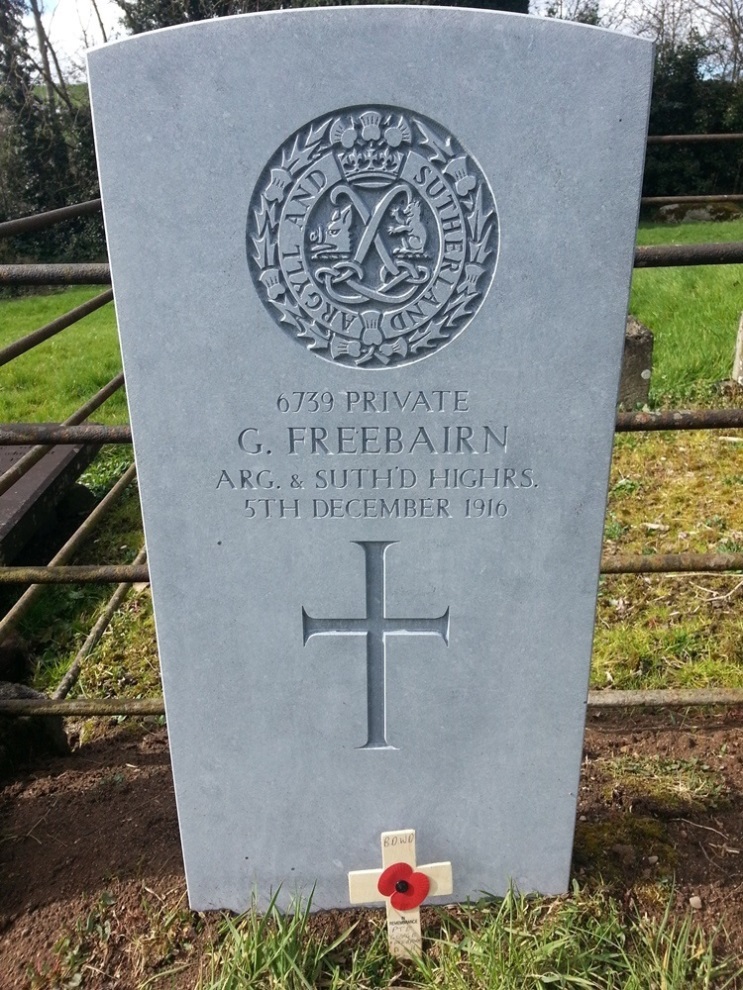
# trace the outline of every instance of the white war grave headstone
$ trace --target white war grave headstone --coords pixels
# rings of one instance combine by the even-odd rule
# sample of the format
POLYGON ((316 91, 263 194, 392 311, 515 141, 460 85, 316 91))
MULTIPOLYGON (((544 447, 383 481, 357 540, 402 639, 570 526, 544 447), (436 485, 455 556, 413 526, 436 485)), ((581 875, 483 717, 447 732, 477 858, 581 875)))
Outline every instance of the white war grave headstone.
POLYGON ((452 864, 455 901, 517 888, 554 894, 566 890, 570 864, 604 512, 645 142, 652 63, 650 43, 591 27, 482 11, 383 6, 301 10, 213 20, 138 36, 91 51, 89 63, 99 167, 148 550, 180 826, 190 901, 194 909, 243 908, 280 890, 280 903, 314 890, 314 908, 349 905, 348 873, 378 866, 381 833, 414 829, 423 863, 452 864))

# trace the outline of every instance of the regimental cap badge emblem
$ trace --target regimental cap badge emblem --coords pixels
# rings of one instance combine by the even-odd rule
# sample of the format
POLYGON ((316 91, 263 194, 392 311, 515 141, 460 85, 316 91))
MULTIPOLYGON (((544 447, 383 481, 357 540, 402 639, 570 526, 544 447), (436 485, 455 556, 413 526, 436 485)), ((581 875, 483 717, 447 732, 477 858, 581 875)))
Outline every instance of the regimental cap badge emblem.
POLYGON ((379 369, 409 363, 428 356, 457 336, 470 323, 491 285, 498 251, 498 221, 494 199, 486 178, 471 155, 440 124, 412 111, 386 106, 360 106, 336 111, 301 128, 282 145, 264 169, 251 198, 247 229, 248 261, 256 290, 278 325, 313 353, 332 362, 365 369, 379 369))

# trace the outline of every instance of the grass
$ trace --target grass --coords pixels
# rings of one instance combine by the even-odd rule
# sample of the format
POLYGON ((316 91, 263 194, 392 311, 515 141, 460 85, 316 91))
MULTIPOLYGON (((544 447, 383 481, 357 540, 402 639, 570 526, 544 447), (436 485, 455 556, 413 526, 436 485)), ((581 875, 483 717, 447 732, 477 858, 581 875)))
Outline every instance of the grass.
MULTIPOLYGON (((0 422, 60 422, 73 412, 122 369, 113 305, 109 304, 4 366, 0 378, 0 422)), ((0 301, 0 347, 42 326, 101 292, 103 287, 73 287, 60 292, 0 301)), ((127 423, 128 413, 123 390, 119 391, 91 416, 91 421, 112 424, 127 423)))
POLYGON ((671 922, 668 912, 655 922, 643 917, 624 918, 615 901, 603 895, 586 895, 574 890, 575 897, 552 900, 521 897, 513 893, 500 900, 435 912, 436 926, 425 941, 423 957, 405 964, 393 963, 385 951, 382 925, 363 949, 342 934, 330 942, 314 934, 304 911, 288 917, 271 911, 267 921, 251 913, 238 922, 226 921, 222 941, 210 972, 198 985, 199 990, 309 990, 319 986, 333 990, 398 986, 425 990, 443 986, 450 990, 532 990, 554 988, 590 990, 647 990, 652 987, 681 990, 734 987, 737 967, 731 962, 716 962, 712 943, 688 918, 679 924, 671 922))
MULTIPOLYGON (((730 377, 737 330, 743 306, 743 265, 720 265, 636 270, 633 277, 630 311, 654 333, 654 369, 651 384, 651 405, 673 405, 708 400, 714 384, 730 377)), ((743 241, 743 219, 723 222, 679 224, 642 224, 638 233, 638 243, 643 245, 696 243, 720 241, 743 241)))
MULTIPOLYGON (((113 305, 109 304, 3 367, 0 377, 0 421, 54 422, 63 420, 122 369, 113 305)), ((20 631, 28 643, 35 658, 36 672, 35 685, 45 691, 53 688, 71 662, 112 591, 109 585, 48 586, 20 625, 20 631)), ((144 542, 137 490, 133 485, 76 557, 75 563, 130 562, 144 542)), ((101 292, 101 287, 74 287, 62 291, 0 301, 0 347, 45 324, 101 292)), ((130 446, 107 446, 79 479, 100 499, 133 460, 130 446)), ((93 413, 89 421, 110 424, 126 423, 129 415, 123 388, 93 413)), ((0 608, 9 606, 20 592, 7 587, 0 589, 0 608)), ((132 639, 139 635, 132 627, 132 639)))
POLYGON ((85 986, 86 973, 112 973, 126 955, 129 970, 138 976, 131 990, 170 986, 180 972, 194 973, 194 956, 202 957, 201 972, 187 983, 199 990, 383 990, 393 986, 421 990, 596 990, 733 990, 743 970, 731 959, 720 959, 714 941, 689 916, 673 921, 668 895, 654 915, 624 906, 601 889, 592 893, 574 886, 571 896, 559 898, 523 897, 513 892, 504 898, 424 912, 424 955, 406 962, 394 961, 386 951, 383 912, 367 913, 351 924, 332 914, 311 915, 308 904, 298 905, 292 914, 281 914, 273 904, 262 916, 253 910, 235 919, 223 914, 217 924, 183 910, 182 901, 152 901, 152 892, 142 892, 139 905, 126 911, 136 915, 138 933, 132 937, 132 917, 122 919, 114 897, 104 894, 56 945, 57 965, 47 972, 32 968, 28 978, 32 988, 85 986), (128 924, 126 940, 118 929, 123 921, 128 924))
POLYGON ((319 987, 336 988, 356 985, 361 979, 374 981, 373 985, 388 986, 394 975, 396 966, 387 952, 383 933, 381 928, 363 952, 345 945, 355 925, 349 927, 332 939, 319 938, 312 930, 312 919, 309 902, 298 906, 293 914, 283 914, 277 908, 274 901, 262 915, 253 909, 236 921, 227 916, 223 922, 219 943, 210 957, 209 972, 201 984, 202 990, 236 990, 240 988, 281 987, 289 990, 319 987))
MULTIPOLYGON (((76 694, 81 697, 124 697, 138 699, 158 696, 162 692, 151 597, 146 587, 132 592, 117 612, 95 651, 83 667, 76 694)), ((106 729, 99 720, 89 720, 82 729, 81 740, 86 741, 102 733, 106 729)), ((66 657, 53 673, 49 667, 49 679, 56 682, 60 679, 71 657, 66 657)))
MULTIPOLYGON (((728 687, 743 687, 743 618, 740 608, 743 592, 740 575, 620 575, 603 577, 600 582, 592 668, 592 686, 625 689, 728 687)), ((743 541, 743 508, 739 479, 743 478, 743 442, 727 433, 694 431, 617 435, 615 441, 605 533, 606 555, 696 552, 736 552, 743 541)))
POLYGON ((511 895, 489 907, 481 907, 456 913, 443 926, 443 937, 435 942, 429 955, 416 964, 411 986, 426 987, 445 986, 449 990, 498 988, 502 990, 523 990, 557 988, 568 990, 647 990, 652 987, 680 990, 732 987, 736 978, 734 964, 716 964, 712 947, 689 920, 673 924, 667 912, 657 922, 638 915, 625 917, 614 901, 599 895, 548 902, 511 895))
MULTIPOLYGON (((52 691, 67 670, 113 591, 112 585, 79 584, 46 586, 18 627, 34 658, 35 666, 34 684, 39 690, 52 691)), ((101 525, 77 554, 74 563, 101 564, 114 561, 122 563, 131 563, 144 542, 137 488, 134 484, 123 495, 101 525)), ((115 618, 114 627, 119 632, 125 627, 127 645, 120 648, 128 654, 128 677, 145 685, 149 692, 157 694, 160 689, 152 624, 138 621, 142 616, 132 602, 132 595, 115 618), (147 657, 138 645, 144 640, 147 644, 147 657), (156 673, 154 677, 147 676, 153 665, 153 655, 156 673)), ((110 686, 124 677, 122 673, 107 674, 108 652, 115 641, 110 627, 85 668, 96 681, 108 681, 110 686)), ((7 586, 0 591, 0 609, 5 610, 20 593, 7 586)), ((131 697, 142 697, 140 688, 128 692, 131 697)), ((151 608, 148 591, 144 596, 147 609, 151 608)))

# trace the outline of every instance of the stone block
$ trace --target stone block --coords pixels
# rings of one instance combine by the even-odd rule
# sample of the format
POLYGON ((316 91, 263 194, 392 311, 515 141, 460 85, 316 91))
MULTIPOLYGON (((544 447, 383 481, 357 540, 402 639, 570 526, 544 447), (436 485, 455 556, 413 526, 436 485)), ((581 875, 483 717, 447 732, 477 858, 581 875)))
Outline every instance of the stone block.
POLYGON ((654 340, 652 331, 634 317, 630 315, 627 320, 619 394, 619 404, 622 409, 630 411, 647 404, 653 368, 653 348, 654 340))

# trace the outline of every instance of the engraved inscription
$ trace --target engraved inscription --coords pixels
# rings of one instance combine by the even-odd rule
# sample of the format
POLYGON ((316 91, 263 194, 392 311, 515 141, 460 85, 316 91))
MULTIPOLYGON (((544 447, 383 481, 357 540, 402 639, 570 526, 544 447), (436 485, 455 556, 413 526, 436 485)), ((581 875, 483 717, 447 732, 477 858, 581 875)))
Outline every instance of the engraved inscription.
POLYGON ((242 496, 243 516, 250 520, 313 520, 330 522, 341 519, 467 519, 479 522, 511 519, 542 487, 541 473, 508 422, 476 420, 479 403, 469 389, 453 388, 361 390, 351 389, 288 390, 276 393, 267 406, 267 418, 241 424, 235 435, 237 456, 213 474, 215 491, 242 496))
POLYGON ((390 635, 432 635, 440 637, 448 647, 449 639, 449 607, 441 616, 434 618, 390 618, 386 616, 385 559, 387 549, 398 541, 353 541, 364 550, 366 571, 366 618, 343 618, 327 619, 311 617, 302 607, 303 641, 305 645, 313 635, 364 635, 366 639, 367 667, 367 699, 368 739, 362 749, 392 749, 386 738, 386 637, 390 635))
POLYGON ((377 369, 408 363, 429 355, 460 333, 476 313, 492 281, 498 249, 498 224, 493 194, 477 163, 447 130, 428 118, 408 110, 385 106, 363 106, 343 109, 320 118, 294 133, 269 161, 256 186, 249 208, 247 239, 248 258, 254 284, 266 308, 283 329, 318 356, 347 366, 377 369))

